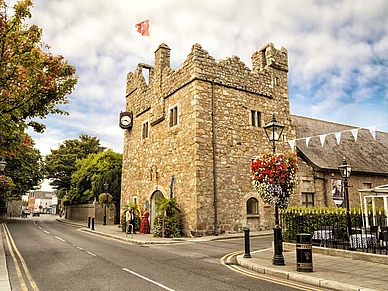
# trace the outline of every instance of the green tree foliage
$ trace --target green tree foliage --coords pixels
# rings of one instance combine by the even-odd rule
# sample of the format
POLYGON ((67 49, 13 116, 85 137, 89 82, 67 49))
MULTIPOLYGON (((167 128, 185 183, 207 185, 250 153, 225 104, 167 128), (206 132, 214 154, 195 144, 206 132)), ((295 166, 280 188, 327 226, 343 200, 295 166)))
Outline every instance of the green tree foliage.
POLYGON ((7 164, 4 173, 8 176, 12 178, 14 184, 10 193, 9 199, 14 199, 16 200, 21 199, 21 196, 40 184, 43 180, 44 176, 43 167, 43 160, 39 150, 35 149, 32 143, 28 143, 19 152, 16 156, 10 156, 6 158, 7 164))
POLYGON ((95 199, 97 200, 100 194, 106 192, 113 196, 113 201, 119 200, 120 194, 122 158, 122 154, 116 153, 109 149, 109 150, 95 154, 91 154, 86 158, 82 160, 78 160, 76 163, 76 171, 73 173, 71 181, 71 188, 67 196, 72 204, 81 204, 86 203, 95 199), (108 188, 106 190, 103 184, 107 184, 108 188))
POLYGON ((45 164, 46 178, 51 179, 50 185, 59 192, 57 196, 63 197, 64 194, 70 191, 71 185, 71 176, 76 170, 76 161, 87 158, 89 154, 93 154, 101 152, 106 148, 101 146, 100 145, 100 141, 96 137, 92 137, 85 134, 80 134, 79 139, 67 140, 60 144, 58 150, 51 150, 51 153, 45 157, 45 164))
POLYGON ((68 114, 56 106, 68 103, 67 95, 72 93, 78 79, 75 68, 67 63, 61 55, 55 56, 49 52, 49 46, 41 43, 42 29, 35 25, 29 25, 25 23, 27 18, 31 18, 30 10, 33 5, 32 0, 22 0, 17 2, 14 7, 14 12, 10 17, 6 1, 0 0, 0 155, 7 155, 14 152, 18 152, 22 145, 22 134, 28 125, 38 132, 43 132, 45 128, 44 124, 37 122, 35 118, 43 119, 49 114, 68 114))

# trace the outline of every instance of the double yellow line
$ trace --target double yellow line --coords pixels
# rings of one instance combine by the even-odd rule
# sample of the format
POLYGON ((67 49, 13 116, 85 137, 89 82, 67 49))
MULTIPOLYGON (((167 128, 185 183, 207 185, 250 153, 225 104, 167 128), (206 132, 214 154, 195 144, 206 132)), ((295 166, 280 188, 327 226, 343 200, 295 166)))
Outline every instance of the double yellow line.
POLYGON ((21 269, 19 265, 19 260, 25 274, 30 285, 34 291, 38 291, 39 290, 29 271, 25 262, 22 256, 17 248, 8 228, 8 226, 3 222, 2 224, 7 243, 8 249, 13 260, 17 275, 18 278, 21 286, 22 291, 27 291, 29 290, 24 279, 21 269))

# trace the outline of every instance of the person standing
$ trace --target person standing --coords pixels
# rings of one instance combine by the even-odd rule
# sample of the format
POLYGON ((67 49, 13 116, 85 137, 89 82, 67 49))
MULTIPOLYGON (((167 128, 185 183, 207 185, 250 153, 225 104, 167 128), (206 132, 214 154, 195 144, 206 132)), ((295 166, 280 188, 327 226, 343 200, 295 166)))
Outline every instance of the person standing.
POLYGON ((142 219, 140 225, 140 233, 147 234, 151 233, 150 232, 150 226, 148 218, 149 217, 149 213, 147 209, 146 209, 142 216, 142 219))
POLYGON ((135 235, 135 216, 132 208, 130 207, 129 207, 126 213, 127 232, 129 235, 132 231, 135 235))

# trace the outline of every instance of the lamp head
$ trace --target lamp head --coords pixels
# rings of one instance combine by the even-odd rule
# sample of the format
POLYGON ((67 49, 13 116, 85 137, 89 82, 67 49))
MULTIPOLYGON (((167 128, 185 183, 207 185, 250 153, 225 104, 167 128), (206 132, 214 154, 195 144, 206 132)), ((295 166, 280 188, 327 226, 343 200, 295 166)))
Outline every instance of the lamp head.
POLYGON ((284 127, 285 126, 281 124, 276 121, 275 115, 273 115, 271 122, 264 126, 264 129, 269 140, 274 142, 279 141, 280 138, 282 134, 284 127))

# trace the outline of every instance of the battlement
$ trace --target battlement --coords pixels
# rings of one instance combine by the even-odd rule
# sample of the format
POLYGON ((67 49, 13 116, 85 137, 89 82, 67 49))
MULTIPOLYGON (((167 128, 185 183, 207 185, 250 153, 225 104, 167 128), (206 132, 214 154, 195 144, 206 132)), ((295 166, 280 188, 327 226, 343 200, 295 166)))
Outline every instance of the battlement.
POLYGON ((283 93, 278 96, 274 87, 280 84, 284 87, 284 91, 288 92, 287 74, 288 72, 288 61, 287 50, 283 47, 279 50, 275 49, 274 45, 270 43, 266 45, 252 55, 252 69, 248 68, 240 59, 238 56, 229 57, 223 60, 216 61, 211 55, 198 44, 193 45, 190 53, 182 65, 176 71, 170 68, 170 49, 166 44, 162 43, 155 52, 155 66, 139 63, 134 73, 128 73, 127 78, 126 96, 127 98, 127 109, 132 109, 138 115, 147 110, 151 109, 153 104, 160 107, 161 101, 194 80, 199 80, 211 82, 245 91, 269 98, 274 98, 284 95, 283 93), (148 85, 144 78, 143 71, 145 69, 149 70, 149 80, 148 85))

